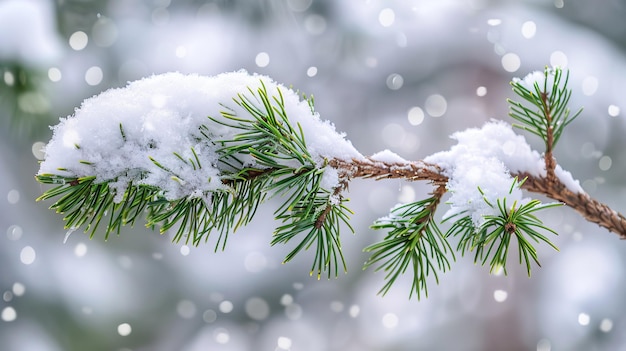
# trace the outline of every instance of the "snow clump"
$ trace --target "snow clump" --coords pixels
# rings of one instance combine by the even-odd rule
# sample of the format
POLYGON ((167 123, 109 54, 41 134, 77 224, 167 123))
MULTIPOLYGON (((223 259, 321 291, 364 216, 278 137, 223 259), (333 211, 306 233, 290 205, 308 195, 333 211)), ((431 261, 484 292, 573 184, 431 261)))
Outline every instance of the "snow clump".
POLYGON ((384 150, 376 153, 370 156, 370 160, 387 163, 394 164, 394 163, 401 164, 406 164, 410 162, 395 153, 387 149, 384 150))
POLYGON ((556 71, 561 68, 557 67, 547 68, 543 71, 534 71, 528 74, 523 78, 514 77, 511 81, 515 84, 518 84, 533 93, 536 93, 535 84, 539 87, 540 91, 547 93, 549 95, 551 94, 553 87, 553 82, 555 77, 556 71), (546 81, 547 77, 550 80, 546 81))
MULTIPOLYGON (((162 189, 167 199, 178 199, 186 196, 199 197, 207 192, 224 188, 217 150, 221 145, 212 141, 229 140, 243 131, 212 121, 209 117, 225 122, 220 112, 225 111, 245 119, 252 119, 248 112, 232 100, 242 95, 262 108, 262 104, 251 92, 265 86, 270 97, 282 93, 286 114, 294 127, 299 124, 304 131, 307 150, 320 168, 324 166, 324 158, 359 159, 364 157, 327 121, 323 121, 297 93, 273 81, 269 77, 238 71, 210 77, 191 74, 169 73, 153 76, 129 83, 126 87, 108 90, 84 101, 72 116, 60 119, 60 123, 53 128, 53 137, 45 148, 45 157, 38 174, 51 174, 70 177, 96 176, 96 182, 110 181, 117 194, 116 201, 120 201, 129 183, 150 185, 162 189), (201 126, 205 126, 210 140, 201 133, 201 126)), ((256 167, 256 160, 248 155, 237 155, 245 166, 256 167)), ((338 183, 336 171, 324 177, 324 185, 331 186, 338 183)))
MULTIPOLYGON (((511 125, 503 121, 492 120, 479 129, 473 128, 454 133, 451 137, 459 142, 449 150, 436 153, 424 159, 425 162, 438 165, 449 179, 447 187, 452 195, 449 201, 450 208, 443 217, 448 218, 464 212, 471 217, 475 226, 480 227, 484 222, 484 217, 490 215, 498 215, 497 201, 506 199, 507 206, 512 206, 516 201, 518 207, 528 202, 529 198, 524 198, 521 190, 511 174, 525 173, 535 177, 546 177, 545 163, 541 155, 530 147, 523 136, 516 134, 512 129, 511 125)), ((570 173, 557 166, 556 175, 573 192, 583 192, 578 182, 572 178, 570 173)))

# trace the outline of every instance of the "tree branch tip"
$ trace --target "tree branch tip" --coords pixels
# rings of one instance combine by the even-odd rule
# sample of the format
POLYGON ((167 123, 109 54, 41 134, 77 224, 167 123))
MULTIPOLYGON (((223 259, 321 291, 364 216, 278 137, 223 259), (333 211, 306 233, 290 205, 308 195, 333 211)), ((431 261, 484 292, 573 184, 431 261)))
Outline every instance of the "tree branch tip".
MULTIPOLYGON (((205 144, 218 156, 203 168, 200 162, 205 150, 191 148, 192 157, 186 158, 174 151, 174 155, 189 169, 207 171, 209 184, 212 176, 226 186, 219 187, 219 195, 212 183, 201 191, 212 200, 200 205, 189 197, 178 199, 167 198, 167 194, 186 194, 189 188, 195 189, 195 180, 169 161, 170 154, 164 155, 158 142, 149 141, 146 145, 152 154, 148 159, 178 185, 179 192, 164 190, 153 184, 159 192, 135 186, 125 188, 114 179, 107 183, 87 177, 70 178, 58 174, 73 174, 65 168, 50 165, 39 170, 56 173, 35 175, 36 181, 57 186, 35 200, 61 197, 51 208, 65 215, 65 223, 77 224, 93 235, 102 217, 109 216, 112 220, 106 228, 105 242, 111 232, 119 234, 120 226, 131 224, 144 213, 149 212, 146 227, 157 228, 162 236, 175 226, 181 225, 172 241, 190 243, 197 246, 204 237, 198 231, 218 230, 220 237, 214 251, 225 248, 226 238, 221 245, 222 235, 248 223, 267 192, 274 191, 289 198, 273 218, 283 224, 274 233, 272 245, 305 236, 305 240, 280 263, 285 265, 300 251, 305 251, 316 241, 319 248, 309 275, 321 280, 322 273, 338 277, 339 263, 347 275, 346 265, 337 258, 341 253, 338 228, 351 227, 348 220, 352 212, 344 206, 341 195, 353 178, 381 179, 399 179, 405 181, 425 181, 434 187, 426 199, 407 204, 414 207, 398 214, 393 223, 381 221, 375 229, 389 230, 381 245, 365 248, 364 252, 373 252, 371 261, 364 262, 363 270, 380 263, 376 271, 396 270, 401 273, 384 278, 392 280, 377 293, 385 297, 397 275, 405 273, 409 264, 396 267, 382 248, 407 243, 407 260, 397 262, 411 262, 415 274, 410 296, 428 296, 425 275, 433 276, 438 284, 437 272, 450 269, 448 249, 456 262, 454 251, 476 253, 474 264, 492 265, 491 274, 507 274, 500 256, 496 265, 482 255, 489 240, 502 240, 499 236, 504 227, 507 240, 520 230, 517 240, 533 249, 525 261, 530 277, 530 265, 537 260, 534 243, 525 242, 523 226, 501 222, 524 214, 519 207, 507 208, 494 200, 486 203, 494 208, 500 207, 502 213, 482 215, 492 219, 493 232, 472 223, 473 212, 460 212, 438 221, 433 218, 438 205, 448 191, 455 192, 449 181, 460 158, 456 157, 451 162, 439 161, 441 165, 423 161, 407 161, 387 150, 367 157, 344 146, 325 155, 310 152, 309 128, 305 132, 299 120, 287 119, 282 89, 275 93, 273 82, 258 79, 257 83, 231 99, 250 116, 235 116, 235 110, 219 102, 227 110, 209 121, 237 130, 215 138, 209 122, 199 130, 205 144), (438 225, 449 220, 466 242, 454 250, 446 240, 451 234, 441 232, 438 225), (465 223, 458 213, 471 214, 465 223), (326 188, 326 180, 339 180, 326 188), (421 252, 430 248, 431 257, 421 252), (481 237, 494 234, 495 239, 481 237), (126 192, 116 196, 121 188, 126 192), (81 196, 91 200, 79 201, 81 196)), ((546 173, 534 176, 521 172, 515 176, 519 188, 544 195, 577 211, 587 220, 616 233, 620 240, 626 240, 626 218, 572 185, 572 179, 563 177, 552 153, 563 127, 574 118, 548 106, 563 93, 555 78, 549 97, 546 90, 548 74, 546 70, 542 93, 536 81, 528 90, 523 80, 512 82, 514 92, 524 98, 523 104, 509 99, 510 115, 521 123, 514 126, 543 138, 547 147, 542 157, 546 173), (538 105, 544 110, 534 111, 538 105)), ((120 122, 116 136, 131 144, 135 142, 133 133, 120 122)), ((533 201, 526 213, 554 206, 533 201)), ((538 220, 528 225, 557 234, 538 220)), ((82 145, 74 144, 77 154, 89 151, 89 143, 82 145)), ((541 233, 534 237, 534 242, 545 241, 558 251, 541 233)), ((98 168, 80 154, 79 163, 98 168)), ((568 97, 566 93, 559 104, 566 104, 568 97)), ((435 157, 426 160, 443 160, 435 157)), ((206 181, 206 173, 200 181, 206 181)))

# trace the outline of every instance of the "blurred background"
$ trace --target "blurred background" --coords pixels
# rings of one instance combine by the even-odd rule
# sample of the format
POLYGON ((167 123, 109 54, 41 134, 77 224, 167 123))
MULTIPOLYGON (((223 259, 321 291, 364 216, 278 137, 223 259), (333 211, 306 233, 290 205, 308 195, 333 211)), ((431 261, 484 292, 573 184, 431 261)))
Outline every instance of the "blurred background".
MULTIPOLYGON (((451 270, 430 283, 428 299, 408 300, 410 279, 401 279, 385 297, 377 296, 384 274, 360 269, 367 256, 361 249, 383 237, 368 226, 397 203, 419 200, 431 190, 425 183, 356 180, 349 185, 355 235, 346 230, 342 242, 350 272, 335 279, 319 281, 308 275, 314 252, 306 252, 284 266, 280 263, 291 247, 270 247, 275 203, 265 206, 251 225, 231 235, 225 251, 214 252, 213 242, 195 248, 171 243, 171 237, 135 226, 104 242, 104 235, 89 236, 78 231, 66 237, 61 216, 46 209, 52 204, 33 201, 46 189, 34 181, 43 144, 52 136, 49 127, 70 114, 87 97, 145 76, 171 71, 212 75, 241 68, 273 77, 277 81, 313 95, 321 117, 332 121, 364 155, 388 148, 407 159, 417 160, 454 144, 447 136, 458 130, 480 126, 491 118, 509 120, 506 98, 511 97, 510 80, 554 64, 571 69, 572 109, 584 106, 584 113, 566 130, 556 151, 557 161, 580 181, 587 192, 622 212, 626 211, 624 114, 626 83, 626 1, 618 0, 587 1, 583 0, 341 0, 107 0, 0 0, 0 349, 11 351, 106 350, 261 350, 298 351, 339 350, 625 350, 626 340, 625 268, 626 246, 617 236, 586 222, 569 208, 552 209, 541 218, 560 234, 554 240, 561 252, 540 245, 541 268, 536 266, 530 279, 512 256, 507 275, 489 274, 489 268, 473 264, 472 257, 458 257, 451 270)), ((527 135, 528 141, 541 152, 541 141, 527 135)))

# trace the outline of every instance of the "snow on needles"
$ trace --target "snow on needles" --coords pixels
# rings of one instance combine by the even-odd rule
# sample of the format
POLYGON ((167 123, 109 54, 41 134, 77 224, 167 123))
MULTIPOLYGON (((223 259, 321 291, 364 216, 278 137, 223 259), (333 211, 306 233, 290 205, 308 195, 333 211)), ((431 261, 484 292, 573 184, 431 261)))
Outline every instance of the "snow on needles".
MULTIPOLYGON (((507 205, 511 207, 516 200, 519 205, 526 203, 528 199, 523 198, 521 190, 516 186, 512 187, 514 179, 510 174, 527 173, 533 176, 541 177, 546 175, 545 162, 538 152, 531 149, 523 136, 516 134, 507 122, 493 120, 480 128, 471 128, 464 131, 454 133, 451 137, 459 142, 449 150, 436 153, 424 159, 425 162, 439 165, 449 179, 447 186, 452 195, 449 201, 451 208, 443 217, 447 218, 465 212, 470 215, 476 228, 483 224, 485 215, 497 215, 497 209, 488 205, 486 200, 495 206, 498 198, 502 201, 505 197, 507 205)), ((557 167, 557 176, 573 191, 582 193, 579 183, 573 179, 569 173, 557 167)))
MULTIPOLYGON (((349 160, 363 157, 329 122, 323 121, 297 93, 273 81, 269 77, 238 71, 211 77, 173 73, 156 75, 133 82, 122 88, 111 89, 84 101, 80 108, 53 128, 53 136, 45 149, 45 158, 40 167, 39 174, 53 174, 72 177, 95 176, 98 182, 117 180, 110 184, 116 191, 116 201, 120 201, 128 183, 152 185, 162 189, 169 200, 189 196, 200 196, 209 191, 220 189, 226 186, 220 181, 221 171, 217 165, 217 146, 199 133, 202 125, 208 128, 212 140, 228 140, 242 131, 211 121, 208 117, 223 119, 219 111, 226 111, 250 120, 248 113, 232 100, 240 94, 256 102, 250 91, 255 91, 264 84, 269 95, 275 95, 281 90, 287 115, 293 125, 301 124, 306 140, 307 149, 321 167, 324 157, 349 160), (195 151, 202 167, 196 167, 190 162, 183 162, 176 154, 185 160, 195 160, 195 151)), ((255 160, 248 155, 239 155, 246 166, 255 166, 255 160)), ((325 184, 333 185, 332 179, 326 179, 325 184)))
POLYGON ((550 94, 552 93, 556 71, 561 67, 555 66, 550 68, 546 67, 544 71, 534 71, 528 74, 523 78, 514 77, 512 80, 513 83, 518 84, 533 93, 536 93, 536 89, 535 84, 536 84, 540 91, 550 94))

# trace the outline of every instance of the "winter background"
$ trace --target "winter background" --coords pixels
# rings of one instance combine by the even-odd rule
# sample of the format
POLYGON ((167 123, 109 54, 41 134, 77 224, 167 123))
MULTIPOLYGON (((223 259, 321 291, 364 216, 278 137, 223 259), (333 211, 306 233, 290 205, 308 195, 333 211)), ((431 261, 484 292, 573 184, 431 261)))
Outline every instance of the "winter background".
MULTIPOLYGON (((511 97, 510 80, 552 64, 571 69, 572 108, 585 107, 583 115, 566 130, 555 153, 559 164, 574 174, 587 192, 624 213, 626 163, 623 112, 626 87, 626 2, 618 0, 587 1, 405 0, 386 1, 342 0, 173 1, 165 0, 0 0, 0 293, 0 349, 37 351, 78 350, 312 350, 620 350, 626 345, 624 266, 626 262, 626 244, 566 208, 549 210, 542 219, 561 234, 554 239, 561 252, 540 246, 541 268, 536 267, 530 280, 514 255, 509 262, 509 277, 488 274, 488 268, 474 265, 470 257, 458 257, 450 272, 443 274, 439 285, 431 283, 427 300, 408 300, 410 279, 401 279, 386 297, 377 296, 384 274, 360 269, 367 256, 361 249, 385 235, 368 227, 397 203, 421 199, 431 188, 425 184, 391 181, 356 180, 349 185, 355 235, 345 231, 342 242, 350 272, 335 279, 319 281, 308 275, 313 252, 307 252, 284 266, 280 263, 291 247, 269 247, 274 226, 271 203, 264 207, 252 224, 230 236, 226 251, 214 253, 212 244, 190 247, 170 243, 170 237, 135 226, 108 240, 75 232, 66 239, 61 216, 46 209, 52 202, 35 203, 44 188, 34 181, 42 146, 52 135, 48 127, 69 114, 87 97, 151 74, 173 71, 211 75, 243 68, 314 95, 318 112, 346 135, 363 155, 389 148, 407 159, 417 160, 452 146, 449 134, 470 127, 479 127, 492 118, 508 120, 506 98, 511 97)), ((541 151, 541 141, 527 135, 530 144, 541 151)))

